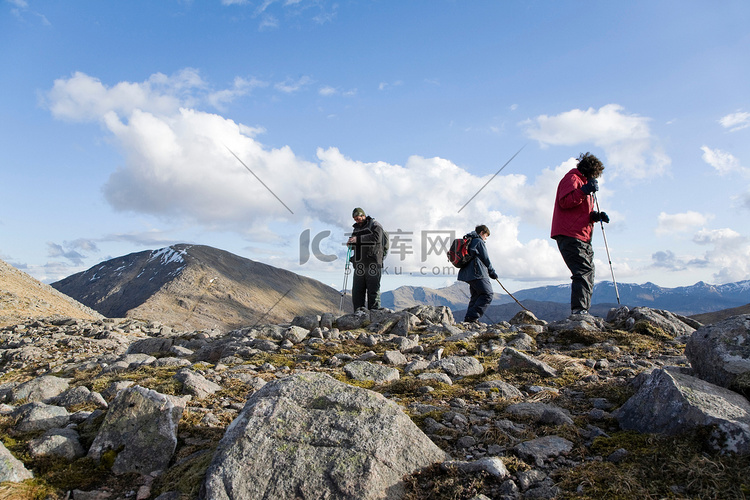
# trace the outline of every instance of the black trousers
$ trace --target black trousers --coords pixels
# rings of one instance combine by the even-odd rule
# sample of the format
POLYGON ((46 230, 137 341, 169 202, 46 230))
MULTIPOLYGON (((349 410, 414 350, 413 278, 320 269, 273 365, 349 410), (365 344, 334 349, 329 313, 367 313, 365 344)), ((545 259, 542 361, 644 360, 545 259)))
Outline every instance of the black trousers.
POLYGON ((556 236, 558 246, 564 261, 572 274, 571 278, 572 282, 571 287, 571 311, 582 310, 589 311, 594 284, 595 270, 593 259, 593 249, 590 243, 587 243, 578 239, 566 236, 556 236))
POLYGON ((466 322, 472 322, 478 320, 485 312, 492 301, 494 293, 489 279, 476 279, 468 282, 470 289, 470 299, 464 320, 466 322))
POLYGON ((352 302, 355 310, 366 305, 368 309, 379 309, 381 306, 380 295, 381 267, 376 263, 354 263, 354 273, 352 285, 352 302))

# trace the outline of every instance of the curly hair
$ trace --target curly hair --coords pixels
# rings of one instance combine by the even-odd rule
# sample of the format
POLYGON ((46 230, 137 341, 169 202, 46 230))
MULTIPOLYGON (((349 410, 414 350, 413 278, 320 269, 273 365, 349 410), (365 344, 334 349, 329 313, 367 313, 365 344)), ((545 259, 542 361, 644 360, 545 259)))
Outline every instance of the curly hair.
POLYGON ((586 153, 579 154, 577 168, 582 174, 588 178, 598 178, 602 173, 605 167, 597 157, 587 151, 586 153))

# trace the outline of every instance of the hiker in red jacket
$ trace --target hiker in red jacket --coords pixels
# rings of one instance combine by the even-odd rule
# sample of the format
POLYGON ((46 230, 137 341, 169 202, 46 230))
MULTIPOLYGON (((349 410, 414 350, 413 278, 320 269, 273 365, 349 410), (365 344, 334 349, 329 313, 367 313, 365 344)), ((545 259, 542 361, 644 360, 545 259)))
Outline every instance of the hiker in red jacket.
POLYGON ((602 162, 595 156, 587 152, 579 156, 577 166, 568 172, 559 183, 556 196, 551 229, 551 238, 555 239, 565 263, 571 272, 571 311, 573 315, 587 314, 591 304, 595 272, 591 242, 594 223, 600 221, 609 223, 609 218, 606 213, 595 211, 594 193, 598 190, 598 180, 604 169, 602 162))

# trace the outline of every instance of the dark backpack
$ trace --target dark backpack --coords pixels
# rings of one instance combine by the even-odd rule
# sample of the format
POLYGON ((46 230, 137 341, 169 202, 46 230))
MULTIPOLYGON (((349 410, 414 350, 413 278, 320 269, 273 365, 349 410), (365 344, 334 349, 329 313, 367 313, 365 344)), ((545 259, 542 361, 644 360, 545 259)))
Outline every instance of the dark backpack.
POLYGON ((464 268, 472 260, 473 256, 469 254, 469 246, 473 238, 466 236, 463 238, 458 238, 453 240, 447 253, 448 260, 457 268, 464 268))
POLYGON ((382 243, 383 257, 384 259, 387 255, 389 251, 390 245, 389 234, 383 227, 382 232, 383 232, 382 239, 383 237, 382 243))

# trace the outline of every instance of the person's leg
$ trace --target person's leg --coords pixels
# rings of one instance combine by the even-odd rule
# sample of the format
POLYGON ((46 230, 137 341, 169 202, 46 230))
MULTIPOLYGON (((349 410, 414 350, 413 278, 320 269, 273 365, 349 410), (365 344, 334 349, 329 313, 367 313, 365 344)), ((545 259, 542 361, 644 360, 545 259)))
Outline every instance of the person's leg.
POLYGON ((353 265, 352 292, 352 303, 355 311, 361 307, 365 307, 366 283, 366 269, 364 265, 358 263, 353 265))
POLYGON ((477 280, 473 280, 468 282, 470 294, 470 298, 464 319, 464 322, 472 322, 476 321, 480 317, 474 312, 476 302, 478 298, 478 294, 473 284, 477 280))
POLYGON ((476 279, 468 282, 471 295, 464 321, 469 322, 477 321, 485 312, 492 300, 493 294, 492 288, 488 279, 476 279))
POLYGON ((572 274, 571 279, 571 312, 587 311, 590 308, 594 282, 595 270, 593 260, 593 249, 590 244, 574 238, 566 237, 559 237, 557 240, 559 249, 564 260, 572 274))
POLYGON ((366 279, 366 285, 368 309, 380 309, 381 306, 380 295, 381 267, 376 264, 369 264, 366 279))
POLYGON ((477 293, 477 297, 474 303, 474 311, 478 318, 483 316, 493 299, 493 291, 489 279, 478 279, 474 285, 477 293))

